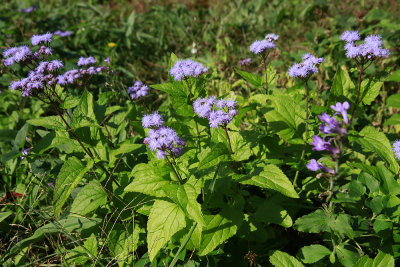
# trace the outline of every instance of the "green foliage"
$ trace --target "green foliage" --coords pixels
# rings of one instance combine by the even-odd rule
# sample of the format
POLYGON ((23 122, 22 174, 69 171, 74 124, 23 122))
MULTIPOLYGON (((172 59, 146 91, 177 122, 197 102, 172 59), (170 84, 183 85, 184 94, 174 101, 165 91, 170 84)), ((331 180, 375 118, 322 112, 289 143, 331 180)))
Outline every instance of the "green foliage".
POLYGON ((399 64, 397 47, 399 42, 400 21, 391 1, 370 1, 338 3, 334 1, 244 1, 155 3, 146 0, 98 2, 67 1, 61 5, 56 1, 40 3, 33 13, 17 12, 25 3, 7 0, 0 9, 0 49, 29 44, 32 35, 69 29, 73 34, 67 37, 54 36, 50 46, 53 54, 45 60, 61 59, 65 67, 56 74, 75 68, 78 57, 95 56, 98 65, 108 66, 96 75, 88 75, 72 84, 47 86, 24 98, 18 90, 8 90, 11 82, 26 77, 37 62, 21 62, 8 67, 1 63, 0 91, 0 266, 64 265, 69 266, 326 266, 397 266, 399 259, 400 184, 398 162, 392 148, 400 130, 399 64), (373 58, 359 79, 359 63, 346 57, 339 35, 349 29, 361 29, 360 35, 380 34, 391 55, 383 60, 373 58), (174 129, 185 141, 181 155, 168 154, 166 159, 158 159, 147 138, 153 129, 144 129, 141 121, 144 115, 155 111, 162 115, 166 126, 174 129), (237 101, 237 115, 224 127, 211 128, 207 119, 198 117, 193 108, 194 99, 211 96, 237 101), (287 69, 307 51, 325 59, 318 72, 305 80, 288 77, 287 69), (177 81, 167 73, 177 60, 190 57, 209 68, 206 74, 177 81), (320 116, 323 112, 338 119, 343 131, 326 134, 324 140, 339 150, 313 149, 314 135, 323 136, 320 116), (249 45, 255 40, 262 40, 266 29, 280 35, 275 49, 260 56, 249 53, 249 45), (139 79, 149 86, 149 95, 133 101, 126 89, 139 79), (348 124, 329 106, 349 101, 348 124), (318 160, 319 171, 315 172, 307 165, 312 158, 318 160), (239 66, 238 60, 252 55, 252 64, 239 66), (102 61, 108 57, 112 60, 109 65, 102 61))

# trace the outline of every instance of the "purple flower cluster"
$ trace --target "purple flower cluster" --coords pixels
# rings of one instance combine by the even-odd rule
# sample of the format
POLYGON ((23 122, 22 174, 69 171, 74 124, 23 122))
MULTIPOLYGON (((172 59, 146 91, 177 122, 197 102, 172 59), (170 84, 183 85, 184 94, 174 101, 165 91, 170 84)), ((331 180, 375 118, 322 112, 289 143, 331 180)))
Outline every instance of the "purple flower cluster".
POLYGON ((208 71, 208 68, 204 67, 201 63, 196 62, 189 59, 181 60, 183 59, 178 59, 175 63, 173 67, 169 70, 170 75, 177 81, 181 81, 184 78, 191 77, 195 77, 195 78, 208 71))
POLYGON ((252 59, 250 58, 245 58, 247 59, 243 59, 238 61, 239 65, 243 65, 241 66, 245 65, 245 66, 250 64, 252 63, 252 59))
POLYGON ((264 40, 257 40, 253 42, 250 46, 250 51, 254 53, 255 54, 259 54, 275 48, 276 46, 274 42, 275 41, 279 38, 279 35, 273 34, 274 33, 270 33, 266 35, 264 40))
POLYGON ((43 74, 44 73, 47 71, 48 72, 53 72, 63 67, 63 63, 59 60, 54 60, 49 62, 45 61, 40 62, 38 66, 35 71, 43 74))
MULTIPOLYGON (((313 142, 309 143, 314 146, 312 149, 316 151, 328 151, 332 157, 340 153, 340 148, 331 144, 335 138, 330 136, 330 139, 327 135, 335 134, 339 138, 347 134, 347 130, 342 126, 348 124, 348 119, 347 110, 351 107, 347 101, 343 103, 338 102, 336 105, 331 105, 331 109, 337 112, 331 117, 328 114, 324 113, 318 116, 321 121, 320 130, 325 136, 322 138, 316 135, 313 136, 313 142), (343 119, 342 121, 338 121, 335 117, 335 115, 340 115, 343 119), (327 136, 329 139, 326 140, 327 136)), ((334 170, 322 165, 314 159, 313 159, 307 164, 307 168, 312 171, 316 171, 320 169, 325 172, 330 173, 334 173, 334 170)))
POLYGON ((193 109, 196 114, 201 118, 205 118, 209 120, 209 124, 211 128, 216 128, 220 126, 224 127, 232 121, 233 117, 237 115, 236 105, 236 101, 232 100, 228 100, 226 101, 221 99, 219 100, 215 99, 215 97, 210 97, 206 98, 200 98, 194 101, 193 105, 193 109))
POLYGON ((300 63, 297 63, 290 67, 288 71, 290 77, 297 77, 305 79, 312 75, 314 73, 318 72, 317 64, 318 65, 326 60, 322 59, 324 58, 318 58, 314 56, 309 53, 303 55, 302 60, 304 60, 300 63))
POLYGON ((396 140, 393 144, 393 151, 396 156, 396 158, 400 160, 400 140, 396 140))
POLYGON ((64 32, 63 32, 59 30, 58 30, 54 32, 54 35, 57 35, 62 37, 66 37, 71 35, 73 33, 69 31, 68 30, 64 32))
POLYGON ((74 83, 85 76, 90 76, 98 73, 106 69, 107 69, 107 67, 101 66, 97 67, 91 66, 89 68, 85 69, 73 69, 68 71, 63 74, 58 76, 57 79, 57 84, 61 85, 72 84, 74 83))
POLYGON ((51 42, 53 35, 52 33, 45 33, 47 34, 39 35, 34 35, 31 37, 31 41, 32 45, 36 46, 37 45, 43 43, 47 43, 51 42))
POLYGON ((140 81, 136 81, 133 86, 128 88, 128 94, 130 95, 131 99, 138 99, 147 95, 149 87, 144 84, 140 81))
POLYGON ((182 154, 183 148, 186 144, 186 143, 183 139, 179 137, 175 130, 169 127, 164 126, 164 122, 161 115, 156 112, 148 115, 145 115, 142 119, 142 124, 144 128, 150 128, 147 136, 144 140, 144 142, 151 150, 156 152, 157 159, 163 159, 167 156, 171 156, 176 157, 182 154))
POLYGON ((13 63, 29 61, 31 59, 32 53, 31 49, 27 46, 21 46, 19 47, 13 47, 8 49, 3 52, 3 57, 5 58, 4 63, 5 66, 9 66, 15 64, 13 63))
POLYGON ((396 140, 393 144, 393 152, 394 152, 396 157, 400 160, 400 140, 396 140))
POLYGON ((94 64, 96 63, 96 60, 91 56, 90 56, 86 58, 82 57, 80 57, 77 63, 78 66, 84 66, 94 64))
POLYGON ((360 37, 358 31, 345 31, 340 37, 340 39, 345 41, 346 43, 344 47, 346 51, 346 56, 349 58, 355 58, 372 59, 382 57, 388 57, 390 53, 387 49, 382 48, 383 43, 381 35, 370 35, 365 38, 363 43, 356 45, 355 42, 360 40, 360 37))

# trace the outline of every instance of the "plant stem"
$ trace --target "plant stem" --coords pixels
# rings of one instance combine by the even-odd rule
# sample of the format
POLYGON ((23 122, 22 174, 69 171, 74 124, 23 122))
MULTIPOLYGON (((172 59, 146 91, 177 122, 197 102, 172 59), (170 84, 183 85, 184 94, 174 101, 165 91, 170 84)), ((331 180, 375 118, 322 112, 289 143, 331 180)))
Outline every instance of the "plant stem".
POLYGON ((183 185, 183 181, 181 177, 174 167, 173 166, 168 157, 167 155, 166 157, 167 161, 170 167, 173 171, 177 177, 179 181, 180 184, 183 185))
POLYGON ((224 125, 223 129, 224 129, 228 140, 229 146, 231 153, 231 154, 235 154, 234 153, 232 149, 231 142, 228 132, 226 125, 225 127, 224 125))
POLYGON ((266 59, 268 55, 264 55, 262 56, 264 68, 265 73, 266 85, 266 93, 268 96, 268 75, 267 70, 266 59))
POLYGON ((355 105, 352 112, 351 119, 349 124, 351 125, 353 121, 356 110, 358 105, 360 93, 361 88, 362 76, 364 70, 366 70, 362 67, 364 67, 361 63, 359 68, 359 72, 358 87, 357 97, 355 103, 355 105))

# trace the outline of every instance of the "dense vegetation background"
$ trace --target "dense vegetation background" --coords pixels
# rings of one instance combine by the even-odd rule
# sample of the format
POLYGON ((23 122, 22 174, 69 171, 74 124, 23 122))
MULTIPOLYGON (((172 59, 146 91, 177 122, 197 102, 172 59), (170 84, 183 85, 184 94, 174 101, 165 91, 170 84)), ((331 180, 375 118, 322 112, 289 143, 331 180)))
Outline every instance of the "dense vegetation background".
MULTIPOLYGON (((65 110, 73 110, 83 98, 86 106, 107 107, 100 127, 108 127, 107 132, 98 140, 83 130, 77 133, 87 145, 96 150, 109 172, 114 173, 121 185, 106 189, 114 196, 106 195, 95 208, 81 215, 88 221, 70 221, 68 210, 76 207, 75 200, 86 185, 105 180, 101 168, 94 167, 73 187, 62 204, 56 203, 57 179, 70 158, 77 159, 75 167, 90 166, 89 161, 66 131, 60 134, 56 126, 44 125, 40 118, 57 115, 53 108, 33 97, 22 97, 19 92, 7 89, 22 67, 8 68, 0 65, 0 263, 6 266, 19 266, 49 264, 74 265, 166 266, 175 258, 179 259, 178 264, 192 266, 301 266, 298 260, 318 266, 335 265, 353 266, 364 254, 374 259, 377 255, 391 263, 400 256, 398 192, 398 165, 384 155, 390 152, 356 141, 367 133, 359 131, 369 126, 384 134, 384 140, 391 143, 398 138, 400 120, 396 114, 400 108, 397 98, 387 99, 399 92, 400 68, 400 4, 396 1, 261 1, 144 1, 7 1, 0 6, 0 51, 16 45, 29 44, 32 35, 61 30, 73 33, 66 37, 55 37, 51 45, 54 56, 63 61, 67 70, 73 68, 79 57, 93 56, 100 62, 109 57, 111 61, 110 71, 93 79, 87 84, 59 92, 65 101, 70 94, 65 110), (183 174, 193 172, 194 177, 208 177, 202 187, 213 190, 199 195, 198 201, 209 216, 227 212, 224 202, 240 211, 241 215, 227 223, 228 234, 221 230, 221 242, 211 249, 200 247, 200 255, 193 240, 181 253, 180 247, 190 229, 191 224, 174 236, 150 262, 146 236, 147 217, 157 196, 123 191, 134 177, 140 177, 138 166, 145 163, 162 172, 169 165, 159 163, 143 145, 144 131, 140 123, 143 114, 158 110, 169 119, 169 125, 189 139, 193 136, 194 122, 181 113, 168 90, 154 86, 144 101, 132 101, 126 91, 137 79, 149 85, 159 85, 171 81, 167 71, 176 58, 193 58, 209 68, 208 75, 192 88, 200 88, 197 96, 214 95, 220 97, 235 98, 238 102, 240 118, 234 122, 233 131, 242 131, 243 144, 236 146, 249 155, 228 159, 219 155, 198 173, 188 167, 204 160, 204 155, 197 157, 192 149, 185 152, 188 156, 180 162, 183 174), (344 161, 353 163, 343 167, 346 182, 338 183, 335 196, 336 214, 348 214, 352 233, 342 229, 325 231, 312 229, 308 231, 292 226, 297 219, 324 207, 323 188, 328 187, 304 166, 308 162, 302 158, 304 124, 296 123, 292 135, 283 135, 281 125, 267 129, 264 115, 277 107, 273 101, 259 97, 263 84, 252 83, 236 69, 263 76, 262 60, 249 52, 249 44, 271 32, 280 35, 276 48, 268 56, 271 87, 274 95, 283 92, 293 97, 295 105, 303 105, 304 83, 289 77, 286 71, 308 51, 326 60, 309 82, 312 101, 311 105, 313 132, 318 135, 318 114, 329 111, 329 105, 336 101, 353 100, 350 95, 332 97, 331 90, 333 86, 352 89, 351 80, 356 84, 358 76, 355 66, 346 56, 340 36, 345 30, 358 30, 362 35, 380 34, 391 55, 371 65, 366 74, 383 82, 374 98, 359 109, 348 143, 353 152, 344 155, 344 161), (296 176, 295 185, 297 200, 251 183, 239 184, 235 175, 249 175, 262 162, 277 165, 292 183, 296 176), (276 249, 297 259, 288 258, 280 265, 269 258, 276 249), (376 177, 383 189, 377 193, 362 177, 368 175, 376 177), (254 62, 247 66, 239 66, 239 60, 252 57, 254 62), (301 248, 318 244, 326 246, 328 251, 315 247, 307 251, 301 248), (21 159, 22 151, 33 146, 29 156, 21 159), (306 253, 323 255, 313 262, 306 253), (20 11, 33 6, 33 12, 20 11), (220 196, 213 196, 214 187, 220 196), (228 223, 236 224, 234 230, 228 223)), ((196 147, 196 141, 190 140, 187 149, 196 147)), ((309 160, 313 151, 308 147, 305 158, 309 160)), ((216 142, 203 140, 210 147, 216 142)))

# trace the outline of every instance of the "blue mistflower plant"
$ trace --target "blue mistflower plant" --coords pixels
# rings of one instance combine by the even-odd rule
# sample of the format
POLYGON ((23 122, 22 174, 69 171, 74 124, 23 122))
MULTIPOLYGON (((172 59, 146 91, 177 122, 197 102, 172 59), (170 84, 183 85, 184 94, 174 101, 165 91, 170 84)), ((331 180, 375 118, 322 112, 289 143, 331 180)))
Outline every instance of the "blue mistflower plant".
POLYGON ((370 35, 365 38, 363 43, 356 45, 355 42, 360 40, 360 36, 358 31, 345 31, 340 37, 340 39, 346 42, 344 46, 345 51, 348 58, 353 59, 359 72, 358 85, 358 89, 354 107, 352 112, 350 124, 353 120, 359 101, 361 88, 362 76, 363 72, 377 59, 381 58, 385 58, 389 56, 389 50, 383 48, 382 36, 378 35, 370 35))
POLYGON ((265 36, 264 40, 257 40, 253 42, 250 46, 250 51, 255 54, 257 55, 261 55, 264 68, 266 83, 266 94, 268 94, 268 83, 267 66, 267 62, 266 62, 269 52, 276 47, 275 43, 276 39, 277 41, 279 37, 280 36, 273 33, 270 33, 265 36))

